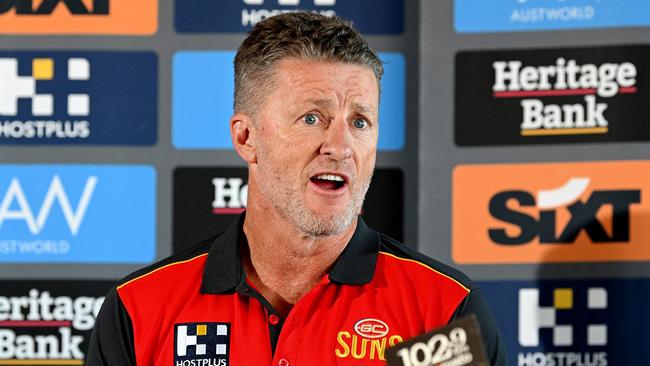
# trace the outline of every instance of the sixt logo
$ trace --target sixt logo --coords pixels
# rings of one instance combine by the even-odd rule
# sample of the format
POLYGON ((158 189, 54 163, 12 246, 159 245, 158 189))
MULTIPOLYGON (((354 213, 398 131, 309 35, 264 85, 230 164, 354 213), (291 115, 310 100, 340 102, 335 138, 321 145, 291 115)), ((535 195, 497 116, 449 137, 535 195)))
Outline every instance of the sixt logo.
MULTIPOLYGON (((540 347, 540 331, 548 329, 552 335, 552 346, 557 347, 567 347, 574 346, 575 332, 583 332, 586 337, 581 337, 589 347, 598 347, 607 346, 607 324, 588 324, 585 329, 576 329, 572 324, 558 324, 558 313, 575 311, 574 291, 570 288, 557 288, 553 290, 553 305, 549 307, 540 306, 540 290, 533 288, 524 288, 519 290, 518 339, 520 345, 526 347, 540 347)), ((570 365, 576 365, 581 364, 597 366, 607 366, 607 352, 551 352, 547 353, 535 352, 520 352, 518 356, 518 366, 540 366, 561 364, 570 365)), ((592 287, 587 289, 587 309, 591 311, 606 310, 608 306, 608 293, 606 289, 601 287, 592 287)))
MULTIPOLYGON (((19 60, 15 58, 0 58, 0 116, 13 118, 0 121, 0 138, 12 139, 25 138, 77 138, 86 139, 90 134, 89 121, 85 119, 90 113, 90 96, 86 93, 68 93, 65 97, 68 120, 56 120, 51 118, 55 113, 55 102, 53 94, 47 93, 37 93, 38 89, 52 82, 55 77, 55 61, 51 58, 35 58, 31 60, 32 71, 31 75, 25 76, 18 75, 19 60), (22 98, 31 101, 31 115, 35 119, 23 120, 15 118, 19 113, 19 102, 22 98)), ((84 58, 67 58, 67 80, 75 84, 86 82, 90 79, 90 62, 84 58)))
POLYGON ((573 162, 551 163, 462 165, 454 168, 452 198, 452 257, 459 263, 525 263, 643 261, 650 259, 650 247, 647 240, 650 230, 645 220, 650 210, 650 201, 646 198, 650 189, 650 181, 646 175, 650 170, 650 161, 608 161, 604 162, 573 162))
POLYGON ((522 116, 520 127, 522 136, 596 134, 606 134, 609 130, 609 122, 606 117, 607 103, 598 101, 597 97, 604 98, 611 98, 619 94, 636 94, 637 68, 632 62, 594 64, 590 63, 580 64, 575 60, 558 57, 553 65, 535 66, 525 66, 520 60, 504 61, 497 61, 492 64, 494 70, 493 97, 498 98, 521 98, 522 116), (560 97, 583 96, 584 103, 569 104, 543 103, 542 97, 560 97))
POLYGON ((337 339, 338 344, 335 350, 335 355, 339 358, 344 359, 351 358, 356 359, 385 360, 385 351, 387 347, 391 347, 404 340, 400 335, 389 335, 389 326, 384 322, 375 318, 366 318, 356 322, 353 328, 356 334, 352 334, 347 331, 342 331, 338 332, 337 339))
POLYGON ((50 292, 33 288, 28 291, 28 296, 0 296, 0 359, 29 360, 38 360, 34 364, 76 364, 85 357, 81 347, 85 339, 90 336, 90 332, 94 325, 96 316, 105 298, 97 297, 81 296, 77 297, 65 296, 52 296, 50 292))
MULTIPOLYGON (((279 14, 299 11, 294 7, 300 6, 302 1, 298 0, 277 0, 277 5, 284 7, 293 7, 295 9, 289 9, 285 8, 281 9, 264 9, 246 8, 242 9, 241 20, 241 24, 246 27, 255 25, 259 22, 279 14)), ((311 0, 314 6, 321 7, 325 6, 332 7, 336 5, 336 0, 311 0)), ((242 0, 245 5, 250 6, 261 6, 265 5, 265 0, 242 0)), ((313 10, 316 12, 326 16, 336 16, 335 10, 327 9, 325 10, 313 10)))
POLYGON ((11 10, 15 10, 15 14, 20 15, 49 15, 56 11, 58 7, 65 7, 70 14, 77 15, 109 15, 109 0, 93 0, 91 6, 87 6, 88 1, 76 0, 44 0, 35 4, 33 0, 0 0, 0 14, 8 13, 11 10))
POLYGON ((505 191, 495 194, 489 203, 489 213, 496 219, 520 228, 519 233, 515 235, 510 234, 503 228, 490 228, 488 231, 490 239, 495 243, 503 245, 518 245, 527 244, 537 237, 540 243, 573 243, 583 230, 594 243, 625 242, 630 241, 630 206, 641 202, 641 190, 596 190, 584 201, 578 199, 586 192, 590 182, 590 178, 571 178, 561 187, 555 189, 538 191, 536 198, 529 192, 519 190, 505 191), (561 231, 557 234, 559 210, 567 210, 570 218, 561 231), (608 206, 613 213, 608 224, 598 219, 598 212, 608 206), (526 214, 523 210, 515 208, 517 205, 522 208, 535 206, 539 213, 539 218, 526 214), (607 232, 606 227, 611 228, 611 234, 607 232))
POLYGON ((228 214, 237 214, 242 213, 245 209, 247 204, 248 186, 242 178, 212 178, 212 184, 214 188, 214 199, 212 203, 213 213, 217 215, 228 214))
POLYGON ((182 324, 175 324, 175 357, 174 361, 175 366, 225 366, 229 365, 230 323, 184 323, 182 324))

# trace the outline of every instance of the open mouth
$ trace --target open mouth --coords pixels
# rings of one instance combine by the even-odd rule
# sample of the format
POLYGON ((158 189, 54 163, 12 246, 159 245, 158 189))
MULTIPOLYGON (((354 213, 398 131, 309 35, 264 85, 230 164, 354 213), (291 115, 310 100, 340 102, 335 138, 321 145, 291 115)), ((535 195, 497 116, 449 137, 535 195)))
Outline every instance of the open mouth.
POLYGON ((343 176, 334 174, 320 174, 310 178, 311 182, 318 186, 320 188, 327 191, 336 191, 346 186, 346 180, 343 176))

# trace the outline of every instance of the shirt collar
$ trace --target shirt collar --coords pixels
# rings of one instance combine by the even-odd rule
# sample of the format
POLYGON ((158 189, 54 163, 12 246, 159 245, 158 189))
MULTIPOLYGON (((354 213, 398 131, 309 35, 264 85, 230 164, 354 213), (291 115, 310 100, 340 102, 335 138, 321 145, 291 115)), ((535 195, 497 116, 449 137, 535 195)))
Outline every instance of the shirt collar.
MULTIPOLYGON (((242 230, 245 214, 241 214, 225 233, 216 238, 212 245, 207 258, 202 280, 201 293, 215 294, 231 292, 241 283, 245 280, 244 272, 241 263, 238 242, 247 240, 242 230)), ((363 220, 359 217, 355 231, 348 244, 335 263, 329 274, 329 279, 340 284, 357 285, 362 285, 370 282, 374 274, 376 261, 379 248, 379 234, 368 227, 363 220)))

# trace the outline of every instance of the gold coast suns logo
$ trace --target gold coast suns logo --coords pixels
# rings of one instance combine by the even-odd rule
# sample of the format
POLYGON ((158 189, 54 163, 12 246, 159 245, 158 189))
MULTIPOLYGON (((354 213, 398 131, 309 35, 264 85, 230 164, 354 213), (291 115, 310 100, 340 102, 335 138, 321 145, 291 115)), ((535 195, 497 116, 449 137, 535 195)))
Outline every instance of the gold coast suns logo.
POLYGON ((335 349, 335 355, 339 358, 370 359, 385 360, 384 355, 386 348, 394 345, 403 341, 403 338, 399 335, 389 335, 390 330, 388 325, 384 322, 378 319, 370 318, 366 318, 356 322, 354 326, 354 332, 343 331, 339 331, 337 337, 337 345, 335 349))

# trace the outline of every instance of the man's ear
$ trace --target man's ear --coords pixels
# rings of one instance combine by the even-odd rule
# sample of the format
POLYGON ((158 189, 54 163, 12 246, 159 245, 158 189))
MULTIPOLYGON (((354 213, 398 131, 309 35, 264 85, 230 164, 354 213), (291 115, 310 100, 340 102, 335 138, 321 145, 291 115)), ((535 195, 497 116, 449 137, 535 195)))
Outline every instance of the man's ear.
POLYGON ((257 159, 256 156, 256 152, 253 139, 257 131, 251 118, 247 115, 243 113, 235 113, 230 120, 230 130, 232 142, 234 147, 237 152, 247 163, 251 164, 256 163, 257 159))

